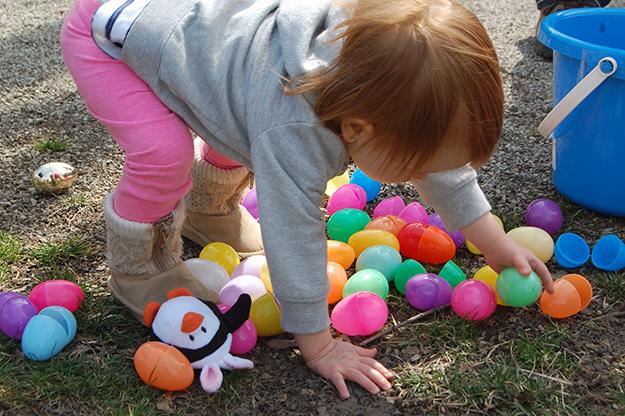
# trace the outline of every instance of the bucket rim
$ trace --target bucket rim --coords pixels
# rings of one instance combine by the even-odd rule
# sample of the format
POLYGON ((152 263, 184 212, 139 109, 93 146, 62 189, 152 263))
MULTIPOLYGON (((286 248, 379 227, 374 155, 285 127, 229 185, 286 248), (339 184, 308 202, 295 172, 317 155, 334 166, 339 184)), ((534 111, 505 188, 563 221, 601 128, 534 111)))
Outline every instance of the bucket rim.
POLYGON ((587 61, 592 66, 596 65, 601 59, 607 56, 614 58, 617 61, 619 68, 615 74, 620 78, 625 78, 625 49, 619 49, 576 38, 558 29, 558 24, 563 21, 588 16, 620 16, 625 17, 625 9, 621 8, 577 8, 560 11, 546 16, 541 23, 538 33, 538 40, 546 46, 554 50, 554 51, 575 59, 587 61))

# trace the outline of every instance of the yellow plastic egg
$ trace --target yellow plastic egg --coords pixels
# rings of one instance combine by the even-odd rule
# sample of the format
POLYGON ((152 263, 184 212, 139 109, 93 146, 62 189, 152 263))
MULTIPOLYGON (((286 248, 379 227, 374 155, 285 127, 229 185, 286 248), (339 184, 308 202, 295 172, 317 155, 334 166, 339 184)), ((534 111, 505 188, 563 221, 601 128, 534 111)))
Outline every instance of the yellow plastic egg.
POLYGON ((474 279, 479 280, 485 283, 492 288, 496 296, 496 300, 498 305, 506 306, 505 304, 499 296, 496 291, 496 281, 498 277, 498 273, 493 270, 490 266, 484 266, 475 273, 474 279))
POLYGON ((348 243, 354 250, 356 257, 358 257, 363 251, 369 247, 377 245, 387 245, 399 251, 400 246, 397 237, 391 233, 387 231, 375 229, 371 229, 367 230, 363 230, 355 233, 349 238, 348 243))
MULTIPOLYGON (((482 253, 481 252, 474 244, 467 240, 466 245, 469 251, 474 254, 477 255, 481 255, 482 253)), ((497 216, 493 214, 491 214, 499 225, 500 225, 501 229, 504 230, 504 225, 501 219, 497 216)))
POLYGON ((346 184, 349 183, 349 172, 345 171, 344 173, 329 180, 326 187, 325 194, 330 197, 337 189, 346 184))
POLYGON ((510 238, 519 245, 529 250, 541 260, 541 261, 546 262, 553 256, 554 248, 554 242, 551 236, 545 231, 536 227, 524 226, 510 230, 507 234, 510 238))
POLYGON ((238 254, 230 245, 222 242, 213 242, 206 245, 200 253, 199 258, 212 261, 224 267, 229 275, 232 274, 233 270, 239 265, 240 261, 238 254))
POLYGON ((281 312, 278 303, 271 293, 267 293, 254 301, 251 306, 249 319, 253 322, 259 336, 272 336, 280 334, 284 332, 280 322, 281 318, 281 312))
POLYGON ((273 291, 272 284, 270 279, 270 275, 267 263, 265 263, 261 268, 260 272, 259 277, 262 281, 265 287, 269 293, 273 293, 273 291))

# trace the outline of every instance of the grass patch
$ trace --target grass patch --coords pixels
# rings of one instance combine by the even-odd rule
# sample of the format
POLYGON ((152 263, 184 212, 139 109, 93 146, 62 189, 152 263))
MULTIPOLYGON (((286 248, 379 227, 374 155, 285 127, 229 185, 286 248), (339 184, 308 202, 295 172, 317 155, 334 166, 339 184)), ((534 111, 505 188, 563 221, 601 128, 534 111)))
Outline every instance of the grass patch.
POLYGON ((80 208, 87 206, 89 202, 87 196, 83 194, 70 193, 63 197, 60 202, 61 207, 66 210, 70 210, 80 208))
POLYGON ((589 280, 593 286, 601 290, 606 297, 614 301, 625 301, 625 272, 613 273, 605 273, 597 272, 589 275, 589 280))
POLYGON ((11 275, 9 266, 22 260, 24 256, 24 248, 22 242, 16 237, 3 231, 0 231, 0 281, 6 281, 11 275))
POLYGON ((568 334, 561 328, 555 326, 541 332, 537 332, 532 334, 525 333, 512 343, 512 357, 519 367, 524 369, 540 371, 542 373, 561 373, 568 376, 575 372, 577 363, 561 345, 570 340, 568 334))
POLYGON ((40 152, 55 152, 64 151, 67 146, 61 141, 57 138, 50 138, 38 142, 34 145, 35 149, 40 152))
POLYGON ((63 264, 70 260, 83 257, 89 255, 91 251, 85 242, 81 241, 78 237, 73 236, 65 240, 52 243, 48 243, 38 246, 31 250, 31 256, 40 264, 44 266, 62 265, 63 264))

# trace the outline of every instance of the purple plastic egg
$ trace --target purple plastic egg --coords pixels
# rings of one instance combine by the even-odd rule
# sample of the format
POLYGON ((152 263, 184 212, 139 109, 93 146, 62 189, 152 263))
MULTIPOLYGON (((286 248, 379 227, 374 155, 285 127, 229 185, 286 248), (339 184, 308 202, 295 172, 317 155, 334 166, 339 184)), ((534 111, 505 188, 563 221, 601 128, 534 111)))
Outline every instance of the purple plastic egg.
POLYGON ((20 340, 26 326, 33 316, 37 315, 38 309, 27 297, 20 294, 15 294, 12 296, 4 296, 0 308, 0 331, 10 338, 20 340))
POLYGON ((367 196, 365 190, 357 184, 345 184, 340 187, 333 193, 328 202, 326 208, 329 215, 330 215, 342 209, 349 208, 362 210, 365 206, 367 201, 367 196))
POLYGON ((254 218, 258 221, 259 215, 257 203, 257 199, 256 188, 254 187, 246 194, 241 203, 254 218))
MULTIPOLYGON (((243 323, 243 325, 232 334, 232 341, 230 349, 230 353, 237 355, 245 354, 251 351, 257 343, 257 331, 252 321, 249 319, 243 323)), ((227 305, 221 304, 217 306, 223 314, 231 308, 227 305)))
POLYGON ((418 223, 427 223, 428 215, 425 209, 420 203, 416 202, 412 202, 404 207, 399 214, 399 218, 403 219, 407 224, 418 223))
POLYGON ((373 217, 375 218, 392 215, 397 217, 405 207, 405 203, 402 197, 398 196, 394 197, 386 198, 378 203, 373 212, 373 217))
POLYGON ((551 200, 542 197, 531 202, 526 209, 524 217, 527 224, 544 230, 553 236, 559 231, 563 224, 564 220, 563 214, 558 204, 551 200))
POLYGON ((460 230, 458 230, 451 232, 447 229, 439 214, 437 213, 433 213, 428 216, 428 224, 433 225, 439 228, 445 232, 451 237, 455 244, 456 248, 460 248, 465 240, 463 235, 460 230))
POLYGON ((479 280, 473 279, 469 279, 462 282, 455 287, 452 293, 451 300, 451 305, 454 312, 460 317, 469 320, 484 320, 493 314, 496 308, 496 299, 494 290, 485 283, 479 280))
POLYGON ((452 288, 448 282, 435 274, 429 273, 417 275, 409 279, 405 286, 405 295, 409 303, 417 310, 424 311, 440 307, 449 304, 451 300, 452 288))

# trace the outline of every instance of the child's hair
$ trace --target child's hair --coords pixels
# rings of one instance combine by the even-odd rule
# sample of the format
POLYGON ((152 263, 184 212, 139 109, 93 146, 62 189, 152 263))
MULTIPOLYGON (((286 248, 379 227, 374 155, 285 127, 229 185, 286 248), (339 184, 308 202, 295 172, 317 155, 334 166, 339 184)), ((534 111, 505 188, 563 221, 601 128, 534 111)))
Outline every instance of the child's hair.
POLYGON ((479 166, 490 158, 501 133, 503 114, 503 93, 496 52, 483 26, 475 15, 454 0, 356 0, 348 5, 349 16, 339 28, 337 39, 343 41, 339 55, 326 68, 298 79, 294 87, 286 89, 289 95, 309 93, 315 97, 315 111, 321 121, 336 132, 340 132, 340 120, 346 117, 362 118, 373 124, 376 132, 371 149, 392 149, 392 162, 427 161, 441 145, 459 110, 467 122, 461 127, 464 131, 457 144, 468 147, 472 164, 479 166))

